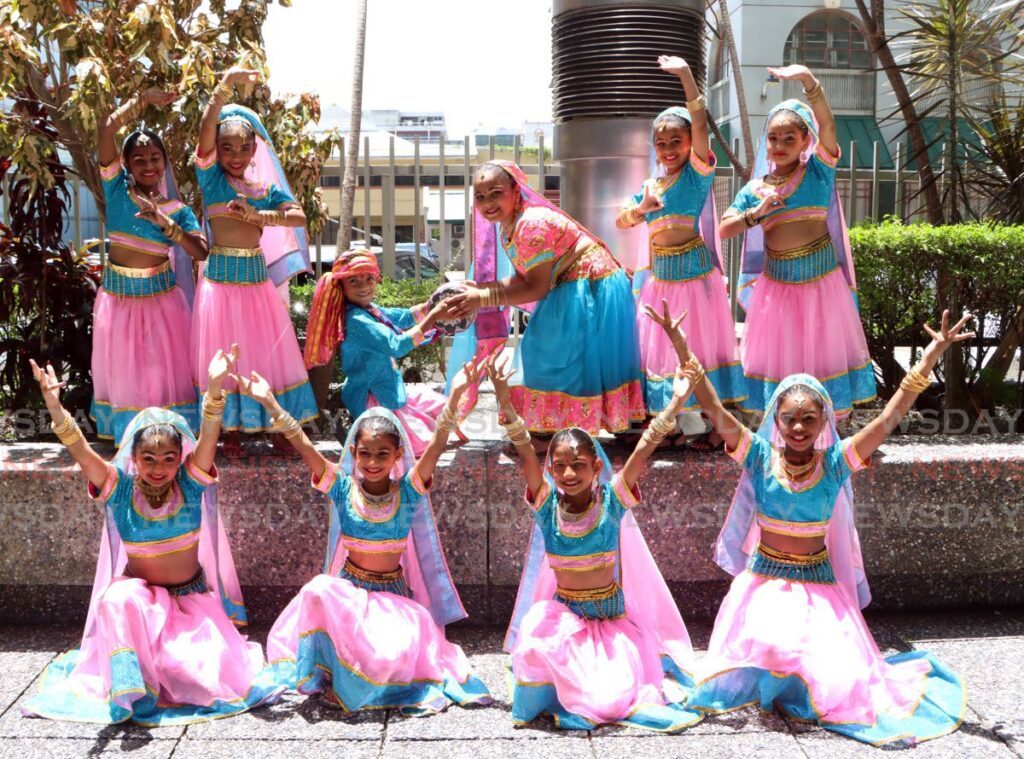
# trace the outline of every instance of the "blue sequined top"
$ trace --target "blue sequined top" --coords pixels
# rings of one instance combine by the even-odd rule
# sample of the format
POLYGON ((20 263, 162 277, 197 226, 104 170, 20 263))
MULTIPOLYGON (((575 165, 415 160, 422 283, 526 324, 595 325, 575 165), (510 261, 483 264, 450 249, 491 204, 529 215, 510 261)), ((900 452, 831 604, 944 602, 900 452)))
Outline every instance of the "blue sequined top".
POLYGON ((615 566, 618 551, 620 523, 626 511, 639 503, 639 489, 628 490, 617 473, 611 481, 599 486, 598 495, 585 512, 572 516, 571 521, 562 514, 558 506, 556 492, 546 481, 535 498, 531 499, 528 492, 527 499, 534 511, 534 519, 542 533, 549 564, 552 569, 563 571, 587 571, 615 566))
POLYGON ((348 549, 365 553, 398 554, 404 552, 411 527, 414 510, 428 490, 428 486, 423 484, 412 471, 396 483, 392 483, 392 497, 382 506, 371 505, 362 498, 362 491, 352 477, 340 474, 337 465, 330 463, 319 481, 314 478, 312 482, 313 487, 329 496, 341 527, 343 545, 348 549))
MULTIPOLYGON (((140 209, 129 188, 129 174, 118 161, 100 169, 106 205, 106 216, 109 235, 112 244, 152 255, 167 257, 172 243, 155 224, 136 217, 140 209)), ((201 231, 195 215, 189 207, 177 200, 167 200, 159 205, 160 210, 174 221, 187 233, 197 233, 201 231)))
POLYGON ((776 191, 785 198, 785 206, 767 214, 761 223, 763 229, 768 230, 785 223, 810 219, 825 220, 833 191, 837 165, 841 154, 831 155, 818 143, 814 153, 796 169, 784 185, 771 185, 762 178, 754 178, 740 190, 727 212, 738 214, 757 207, 765 197, 776 191))
MULTIPOLYGON (((662 208, 644 215, 651 235, 670 229, 682 229, 700 232, 699 223, 700 215, 713 184, 715 171, 715 157, 712 153, 708 162, 702 161, 691 149, 690 158, 677 173, 671 176, 648 180, 644 184, 651 187, 652 193, 658 195, 664 203, 662 208)), ((635 206, 643 200, 643 189, 631 198, 635 206)))
POLYGON ((115 524, 128 556, 132 558, 152 558, 186 550, 198 544, 202 512, 202 496, 207 487, 217 480, 216 468, 209 474, 196 467, 190 455, 179 468, 165 503, 154 510, 136 485, 137 477, 109 464, 107 478, 100 490, 89 484, 89 497, 110 507, 115 524))
POLYGON ((839 441, 817 454, 817 463, 809 478, 798 483, 791 483, 784 473, 780 462, 781 452, 762 437, 744 428, 740 441, 735 450, 727 450, 728 455, 748 469, 758 509, 758 520, 762 527, 778 532, 802 536, 819 536, 824 535, 838 495, 852 472, 866 468, 869 464, 860 458, 850 438, 839 441))
POLYGON ((232 215, 226 206, 240 195, 245 197, 249 205, 258 211, 267 210, 276 210, 298 205, 290 193, 276 184, 255 185, 228 175, 218 164, 215 150, 206 158, 196 152, 196 171, 206 213, 208 219, 232 215))

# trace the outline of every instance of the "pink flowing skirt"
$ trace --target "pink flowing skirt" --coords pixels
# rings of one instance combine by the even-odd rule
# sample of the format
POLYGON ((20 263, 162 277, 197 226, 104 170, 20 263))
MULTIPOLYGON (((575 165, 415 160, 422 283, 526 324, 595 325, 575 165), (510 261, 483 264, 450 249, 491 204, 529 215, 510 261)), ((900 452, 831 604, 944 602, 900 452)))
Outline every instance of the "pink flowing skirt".
POLYGON ((755 702, 770 710, 773 702, 797 718, 816 721, 824 726, 867 742, 885 743, 897 740, 923 740, 955 730, 963 710, 963 688, 956 676, 923 650, 883 658, 859 610, 839 584, 806 583, 760 576, 746 570, 736 577, 718 612, 707 655, 697 668, 697 683, 687 704, 710 711, 725 711, 755 702))
MULTIPOLYGON (((282 407, 301 423, 317 417, 318 412, 294 329, 286 307, 274 285, 268 280, 253 284, 220 283, 203 278, 198 286, 194 303, 194 315, 191 338, 191 351, 195 385, 201 392, 206 390, 208 364, 219 349, 230 350, 232 343, 239 346, 238 373, 247 376, 254 370, 266 379, 282 407)), ((223 420, 224 429, 251 432, 269 429, 271 421, 261 406, 251 399, 239 396, 235 384, 229 380, 223 388, 229 397, 223 420)))
POLYGON ((537 601, 525 615, 511 653, 511 664, 516 686, 512 717, 518 721, 527 721, 540 712, 555 714, 561 727, 592 729, 596 724, 621 723, 661 730, 677 730, 700 721, 701 716, 678 707, 686 693, 672 680, 666 678, 666 667, 655 636, 637 625, 626 616, 610 620, 583 619, 557 600, 537 601), (592 724, 576 724, 579 716, 592 724), (553 697, 543 695, 553 687, 553 697))
POLYGON ((747 378, 748 400, 742 405, 752 410, 763 411, 780 381, 791 374, 808 373, 820 380, 829 392, 838 416, 847 416, 854 405, 871 401, 875 396, 875 379, 862 325, 853 295, 841 270, 837 269, 816 280, 799 284, 782 283, 762 276, 754 283, 741 350, 743 368, 747 378))
POLYGON ((82 648, 64 655, 48 668, 40 693, 26 704, 25 714, 66 720, 111 723, 129 720, 144 725, 186 724, 233 715, 276 698, 283 690, 265 669, 260 645, 246 641, 226 615, 214 591, 172 597, 165 588, 149 584, 138 578, 121 577, 112 582, 98 603, 94 630, 84 638, 82 648))
MULTIPOLYGON (((735 332, 724 281, 716 268, 702 277, 678 282, 663 281, 650 277, 642 285, 639 296, 638 325, 641 364, 645 377, 645 397, 648 414, 656 414, 665 408, 672 396, 672 381, 678 365, 678 358, 669 338, 663 329, 643 313, 643 305, 650 305, 660 313, 663 300, 667 301, 671 314, 676 315, 685 310, 688 314, 683 326, 688 336, 690 349, 702 363, 721 400, 725 403, 742 401, 746 396, 735 332)), ((691 397, 687 410, 696 408, 696 400, 691 397)))
POLYGON ((405 713, 419 716, 441 711, 451 704, 485 704, 491 701, 487 688, 472 673, 467 659, 460 647, 447 641, 442 628, 436 626, 427 609, 413 599, 387 592, 368 591, 343 578, 320 574, 305 585, 276 620, 268 638, 268 657, 278 673, 278 682, 306 694, 330 690, 332 699, 348 712, 364 708, 399 708, 405 713))
MULTIPOLYGON (((412 444, 414 456, 419 458, 428 446, 436 428, 436 422, 447 402, 446 396, 424 387, 411 387, 406 385, 407 400, 405 405, 393 412, 401 422, 412 444)), ((367 406, 372 407, 380 404, 371 392, 367 399, 367 406)))
POLYGON ((93 417, 97 420, 99 436, 117 440, 137 410, 152 406, 168 408, 183 414, 193 427, 197 426, 196 399, 188 340, 191 318, 188 302, 180 288, 174 287, 164 292, 147 297, 126 297, 112 295, 101 289, 95 298, 93 312, 92 372, 94 391, 93 417))

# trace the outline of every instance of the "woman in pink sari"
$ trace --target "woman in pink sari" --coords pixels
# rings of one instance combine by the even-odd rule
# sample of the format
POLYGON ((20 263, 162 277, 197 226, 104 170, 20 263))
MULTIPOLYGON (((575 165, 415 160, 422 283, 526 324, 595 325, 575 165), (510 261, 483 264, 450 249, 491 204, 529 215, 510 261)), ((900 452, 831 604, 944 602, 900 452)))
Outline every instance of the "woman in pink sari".
POLYGON ((60 384, 52 367, 32 367, 53 421, 53 429, 88 479, 90 496, 105 508, 105 523, 88 617, 80 648, 63 655, 47 668, 40 692, 25 705, 24 714, 62 720, 113 724, 128 721, 149 726, 187 724, 233 715, 272 700, 283 690, 265 669, 261 646, 247 641, 235 627, 246 623, 237 576, 216 506, 214 457, 225 401, 221 387, 238 355, 236 346, 229 355, 219 350, 210 363, 199 438, 195 439, 182 416, 162 408, 145 408, 128 424, 113 464, 96 455, 58 399, 60 384))
POLYGON ((508 385, 509 375, 494 356, 488 368, 500 406, 500 419, 522 460, 527 483, 526 502, 533 512, 535 524, 506 641, 513 677, 512 716, 516 724, 524 724, 546 713, 563 729, 592 730, 600 724, 611 723, 673 733, 699 722, 703 715, 682 706, 690 679, 692 651, 686 627, 630 511, 640 502, 638 482, 644 463, 675 423, 675 416, 691 392, 688 382, 677 379, 671 401, 650 425, 622 470, 616 474, 598 441, 576 427, 557 432, 548 449, 546 470, 537 460, 525 422, 516 415, 508 385))

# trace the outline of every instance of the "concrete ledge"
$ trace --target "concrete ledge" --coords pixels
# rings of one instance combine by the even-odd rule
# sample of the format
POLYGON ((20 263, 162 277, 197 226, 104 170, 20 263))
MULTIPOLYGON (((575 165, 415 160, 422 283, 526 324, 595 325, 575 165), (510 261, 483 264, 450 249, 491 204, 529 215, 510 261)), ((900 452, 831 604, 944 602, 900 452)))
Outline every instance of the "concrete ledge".
MULTIPOLYGON (((882 449, 884 464, 855 476, 856 506, 863 550, 874 597, 873 609, 930 609, 1024 605, 1024 437, 996 436, 983 438, 897 438, 882 449)), ((0 621, 77 623, 84 619, 99 537, 100 511, 86 500, 83 480, 64 450, 56 444, 19 444, 0 448, 0 621)), ((497 442, 479 441, 444 454, 434 481, 433 501, 452 571, 473 624, 504 624, 511 612, 531 519, 521 500, 523 486, 518 466, 497 442)), ((269 624, 300 584, 321 570, 326 534, 326 498, 311 489, 301 463, 263 456, 221 463, 220 496, 252 621, 269 624)), ((712 547, 739 476, 739 468, 722 454, 668 452, 657 455, 642 483, 644 503, 636 513, 647 540, 686 618, 712 618, 730 578, 711 562, 712 547)), ((618 468, 629 452, 612 447, 609 452, 618 468)), ((326 454, 337 459, 339 447, 325 446, 326 454)))

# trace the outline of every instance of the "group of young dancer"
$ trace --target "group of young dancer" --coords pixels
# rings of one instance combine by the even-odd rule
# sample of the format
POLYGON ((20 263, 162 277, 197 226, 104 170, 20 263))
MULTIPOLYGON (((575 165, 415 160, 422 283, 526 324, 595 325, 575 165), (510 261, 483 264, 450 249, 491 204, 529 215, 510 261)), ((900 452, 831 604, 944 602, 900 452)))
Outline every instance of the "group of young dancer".
POLYGON ((100 146, 113 248, 96 308, 96 405, 114 409, 108 433, 121 443, 112 464, 97 456, 59 400, 61 383, 51 367, 33 366, 56 433, 81 467, 107 518, 82 646, 53 662, 25 713, 58 719, 166 725, 223 717, 275 700, 290 688, 345 709, 394 708, 415 716, 492 700, 460 648, 446 639, 444 626, 466 616, 445 560, 429 497, 435 466, 485 374, 493 383, 502 424, 521 461, 534 525, 507 639, 513 719, 520 724, 546 714, 567 730, 619 724, 675 733, 714 713, 754 704, 875 744, 923 741, 956 730, 964 711, 964 689, 957 676, 924 650, 883 657, 860 614, 870 599, 854 520, 851 481, 913 404, 945 350, 973 336, 944 314, 928 348, 879 416, 850 438, 839 439, 836 420, 875 391, 853 289, 853 267, 835 194, 836 130, 822 87, 803 66, 772 69, 778 77, 802 79, 809 104, 787 100, 771 111, 753 178, 717 225, 710 194, 713 170, 702 97, 684 61, 663 56, 660 66, 679 75, 689 102, 656 117, 652 136, 661 171, 619 216, 620 227, 648 224, 650 262, 630 280, 604 243, 529 187, 522 170, 507 161, 484 164, 473 182, 479 238, 505 250, 515 271, 502 279, 494 262, 477 257, 473 280, 453 296, 409 309, 384 309, 372 302, 381 272, 367 251, 347 251, 317 283, 303 359, 275 286, 302 267, 302 218, 256 114, 226 103, 232 85, 255 74, 233 68, 214 92, 204 116, 196 158, 212 248, 192 212, 176 201, 161 142, 150 131, 131 134, 118 162, 113 134, 140 110, 133 99, 104 123, 100 146), (330 503, 324 571, 306 584, 277 618, 263 652, 238 631, 246 615, 216 499, 215 450, 222 431, 270 431, 299 456, 330 503), (715 561, 735 578, 718 614, 707 655, 695 656, 682 617, 634 519, 646 459, 675 429, 682 410, 700 408, 743 474, 715 549, 715 561), (533 314, 512 363, 495 351, 494 333, 478 329, 446 396, 405 389, 395 361, 425 341, 437 339, 439 322, 471 316, 506 325, 509 305, 527 306, 533 314), (336 464, 311 445, 301 425, 315 413, 304 368, 329 361, 340 350, 345 404, 357 417, 336 464), (743 233, 747 333, 738 349, 717 251, 719 239, 743 233), (600 429, 619 431, 652 416, 624 466, 616 473, 596 436, 600 429), (205 262, 191 315, 182 289, 184 255, 205 262), (740 424, 725 405, 764 412, 756 432, 740 424), (206 371, 185 378, 175 357, 206 371), (552 435, 540 460, 533 438, 552 435))

